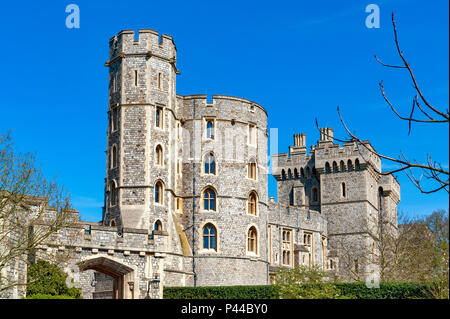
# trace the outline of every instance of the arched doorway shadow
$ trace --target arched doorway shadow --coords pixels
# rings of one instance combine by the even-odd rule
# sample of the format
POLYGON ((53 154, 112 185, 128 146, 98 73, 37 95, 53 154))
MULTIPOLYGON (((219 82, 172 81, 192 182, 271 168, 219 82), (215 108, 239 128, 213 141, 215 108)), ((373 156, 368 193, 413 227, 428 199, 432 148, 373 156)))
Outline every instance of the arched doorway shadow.
POLYGON ((131 287, 131 290, 125 287, 129 288, 129 282, 134 284, 133 275, 133 269, 121 263, 106 257, 98 257, 89 259, 79 262, 78 266, 81 272, 88 270, 93 270, 104 274, 112 278, 113 282, 113 286, 112 299, 134 299, 134 294, 133 287, 131 287))

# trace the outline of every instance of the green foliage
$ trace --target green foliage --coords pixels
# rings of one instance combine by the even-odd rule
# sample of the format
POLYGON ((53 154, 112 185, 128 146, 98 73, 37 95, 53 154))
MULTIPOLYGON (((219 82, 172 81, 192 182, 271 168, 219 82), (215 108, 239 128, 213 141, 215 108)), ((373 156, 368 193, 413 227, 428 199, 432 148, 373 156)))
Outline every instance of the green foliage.
POLYGON ((282 299, 333 299, 342 295, 334 283, 326 282, 328 276, 316 266, 313 267, 299 266, 292 269, 283 268, 276 272, 275 283, 277 289, 278 297, 282 299))
POLYGON ((440 299, 449 299, 449 215, 447 210, 439 210, 433 212, 425 221, 428 226, 434 235, 433 250, 434 250, 433 267, 434 271, 433 276, 434 283, 430 285, 430 289, 434 297, 440 299))
POLYGON ((232 286, 210 287, 164 287, 164 298, 167 299, 272 299, 277 297, 275 286, 265 285, 267 286, 232 286))
POLYGON ((37 294, 29 296, 28 296, 22 299, 77 299, 73 297, 66 295, 59 295, 41 294, 37 294))
MULTIPOLYGON (((334 289, 340 293, 332 298, 336 299, 432 299, 433 297, 429 289, 429 284, 425 283, 384 282, 380 284, 380 288, 367 288, 364 283, 334 283, 334 289)), ((276 285, 267 285, 265 286, 234 286, 212 287, 164 287, 164 299, 276 299, 280 298, 280 293, 276 285)), ((320 293, 322 297, 328 293, 328 288, 318 287, 307 287, 313 285, 330 285, 330 283, 319 283, 315 284, 300 284, 301 293, 310 294, 316 291, 320 288, 325 292, 320 293)))
POLYGON ((43 260, 38 260, 36 263, 29 267, 27 275, 28 279, 27 290, 27 296, 41 295, 62 296, 69 296, 73 298, 81 298, 81 293, 80 289, 67 287, 66 280, 68 275, 61 270, 58 266, 43 260))
POLYGON ((358 299, 432 299, 433 297, 430 292, 429 288, 429 284, 425 283, 399 282, 381 282, 379 288, 368 288, 365 283, 357 282, 359 283, 336 283, 336 287, 340 290, 341 294, 348 297, 358 299))

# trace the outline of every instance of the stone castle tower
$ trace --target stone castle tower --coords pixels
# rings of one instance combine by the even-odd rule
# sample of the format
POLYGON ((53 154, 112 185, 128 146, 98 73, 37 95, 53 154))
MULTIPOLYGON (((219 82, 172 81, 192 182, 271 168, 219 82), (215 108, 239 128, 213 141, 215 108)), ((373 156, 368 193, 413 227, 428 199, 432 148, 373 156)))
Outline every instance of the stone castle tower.
POLYGON ((305 134, 294 135, 294 146, 290 147, 289 154, 283 153, 274 155, 274 167, 273 174, 277 180, 279 202, 287 206, 319 213, 326 221, 327 225, 326 230, 327 236, 323 238, 328 243, 327 252, 334 251, 329 257, 328 266, 326 260, 322 260, 325 269, 329 269, 330 259, 333 264, 333 257, 337 257, 334 263, 340 265, 338 274, 356 279, 363 279, 371 274, 376 274, 377 267, 374 258, 379 254, 375 251, 378 247, 375 241, 381 234, 380 227, 394 231, 397 227, 397 205, 400 200, 400 187, 393 175, 381 175, 381 159, 370 151, 374 148, 365 140, 366 147, 352 143, 347 143, 342 146, 334 143, 332 128, 322 128, 320 134, 320 139, 316 145, 311 146, 310 155, 307 154, 305 142, 306 138, 305 134))
MULTIPOLYGON (((350 280, 361 279, 376 273, 376 239, 380 229, 397 230, 397 205, 400 199, 400 186, 394 177, 381 173, 381 160, 371 152, 372 147, 367 141, 367 147, 350 143, 341 145, 334 143, 333 129, 322 128, 319 141, 307 151, 306 134, 296 134, 288 152, 272 156, 272 174, 277 181, 278 202, 268 198, 268 115, 263 106, 243 98, 215 94, 210 101, 205 95, 176 95, 177 51, 172 37, 145 28, 137 33, 126 29, 109 41, 109 79, 105 193, 102 222, 98 223, 80 221, 72 227, 60 231, 37 250, 37 259, 59 251, 71 251, 74 255, 67 268, 74 271, 85 298, 162 298, 163 286, 216 286, 268 284, 279 267, 317 266, 323 270, 350 280)), ((2 277, 23 281, 26 276, 26 264, 8 266, 2 270, 2 277)), ((21 287, 2 294, 8 297, 19 298, 25 293, 21 287)), ((48 207, 47 214, 55 214, 55 208, 48 207)), ((73 210, 74 218, 78 218, 78 212, 73 210)))
POLYGON ((205 95, 181 96, 176 94, 176 48, 171 37, 151 30, 140 30, 136 41, 133 31, 123 31, 110 40, 110 59, 107 63, 110 71, 109 100, 108 155, 105 184, 105 203, 103 225, 124 228, 135 228, 151 231, 164 231, 169 237, 168 250, 177 251, 177 246, 193 257, 181 262, 191 264, 192 280, 201 285, 244 284, 253 276, 253 282, 261 284, 266 283, 268 278, 265 246, 267 209, 267 113, 260 105, 242 98, 215 95, 210 102, 205 95), (214 249, 204 249, 203 234, 206 226, 211 226, 216 237, 214 249), (250 230, 255 231, 257 235, 254 252, 249 252, 247 248, 247 237, 250 230), (213 198, 214 207, 205 209, 205 194, 213 198), (255 213, 248 212, 248 201, 251 196, 255 201, 255 213), (256 176, 249 178, 249 162, 253 163, 256 176), (210 167, 205 171, 206 163, 210 167))

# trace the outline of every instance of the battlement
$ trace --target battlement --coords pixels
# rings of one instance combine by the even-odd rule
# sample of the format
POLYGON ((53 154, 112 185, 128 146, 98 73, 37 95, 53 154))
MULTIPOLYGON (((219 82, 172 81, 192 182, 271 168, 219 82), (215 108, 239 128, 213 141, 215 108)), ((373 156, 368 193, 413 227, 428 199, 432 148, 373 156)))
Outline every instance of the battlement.
POLYGON ((259 104, 253 101, 244 98, 232 96, 224 95, 212 95, 212 99, 208 101, 208 96, 205 94, 196 94, 192 95, 177 95, 177 98, 184 100, 184 101, 195 100, 201 104, 199 105, 205 105, 211 106, 215 105, 221 100, 234 101, 243 103, 248 104, 252 107, 258 108, 263 111, 267 116, 267 112, 264 107, 263 107, 259 104))
POLYGON ((176 60, 176 47, 173 38, 169 35, 165 34, 161 34, 154 30, 150 29, 141 29, 136 32, 133 30, 123 30, 109 40, 110 56, 110 60, 107 64, 118 58, 122 58, 128 55, 143 55, 149 57, 154 56, 163 58, 175 62, 176 60))
POLYGON ((318 173, 326 172, 327 168, 332 171, 334 165, 339 166, 338 171, 343 166, 345 170, 352 170, 358 167, 358 169, 364 169, 369 165, 373 167, 376 171, 381 172, 381 159, 369 150, 375 151, 368 141, 363 141, 370 150, 362 146, 357 147, 356 142, 350 142, 342 144, 334 143, 333 128, 320 128, 320 139, 315 146, 311 144, 310 155, 307 154, 306 139, 306 134, 294 134, 294 146, 289 146, 289 153, 281 153, 272 155, 272 166, 273 176, 278 179, 283 179, 283 171, 287 176, 289 171, 299 171, 306 166, 310 166, 316 169, 318 173))

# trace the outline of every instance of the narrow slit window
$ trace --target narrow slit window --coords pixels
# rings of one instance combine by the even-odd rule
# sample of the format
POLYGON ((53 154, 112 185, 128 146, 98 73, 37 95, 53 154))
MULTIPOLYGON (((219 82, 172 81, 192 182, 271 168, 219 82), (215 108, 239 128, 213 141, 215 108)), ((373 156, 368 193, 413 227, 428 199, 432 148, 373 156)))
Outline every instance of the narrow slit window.
POLYGON ((156 115, 155 120, 156 127, 161 128, 163 127, 163 111, 161 107, 157 107, 156 111, 156 115))
POLYGON ((206 138, 213 139, 214 139, 214 125, 212 120, 208 120, 206 124, 206 138))

